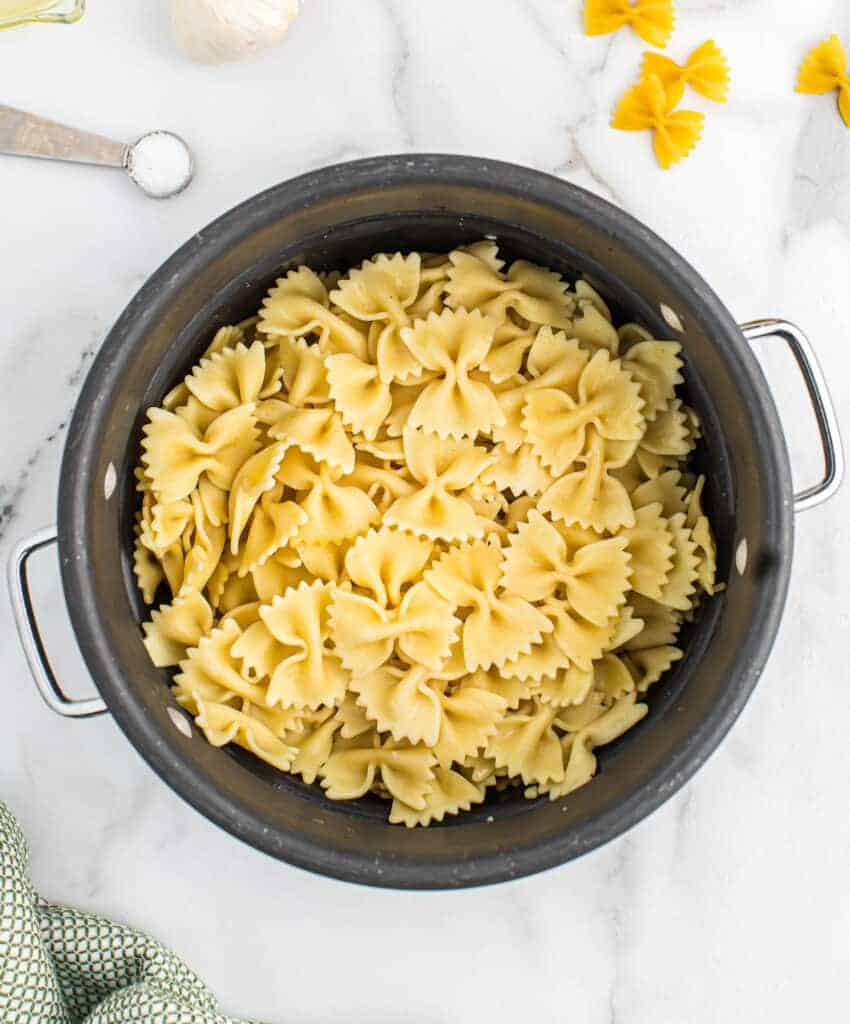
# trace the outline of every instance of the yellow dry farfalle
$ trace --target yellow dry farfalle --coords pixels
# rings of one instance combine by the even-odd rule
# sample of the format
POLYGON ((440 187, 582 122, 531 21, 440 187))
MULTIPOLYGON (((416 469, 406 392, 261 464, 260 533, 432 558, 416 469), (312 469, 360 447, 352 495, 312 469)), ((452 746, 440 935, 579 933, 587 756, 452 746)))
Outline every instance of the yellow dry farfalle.
POLYGON ((675 17, 673 0, 584 0, 584 30, 587 35, 601 35, 618 31, 622 28, 628 26, 642 39, 654 46, 662 48, 666 46, 673 32, 675 17))
POLYGON ((796 87, 796 92, 808 94, 826 94, 837 90, 838 97, 838 110, 846 126, 850 129, 850 67, 844 47, 839 37, 834 33, 825 40, 818 44, 809 51, 800 67, 796 87))

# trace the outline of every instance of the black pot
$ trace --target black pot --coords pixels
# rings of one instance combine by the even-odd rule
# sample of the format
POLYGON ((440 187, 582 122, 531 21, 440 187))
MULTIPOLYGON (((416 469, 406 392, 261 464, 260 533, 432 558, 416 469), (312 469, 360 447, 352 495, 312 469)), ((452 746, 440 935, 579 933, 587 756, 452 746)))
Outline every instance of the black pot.
MULTIPOLYGON (((516 166, 479 159, 426 155, 363 160, 310 173, 254 197, 197 234, 144 285, 110 333, 88 376, 71 423, 63 459, 58 509, 58 537, 65 594, 79 645, 105 704, 130 740, 166 782, 206 816, 257 848, 288 862, 341 879, 381 886, 424 889, 465 887, 516 878, 568 861, 618 835, 667 800, 708 758, 738 715, 756 683, 779 625, 791 568, 794 498, 783 434, 766 383, 740 329, 702 278, 650 230, 606 202, 559 179, 516 166), (214 749, 191 725, 170 695, 168 673, 152 667, 137 626, 144 613, 132 574, 134 476, 144 415, 195 362, 217 328, 254 314, 268 286, 281 271, 303 263, 317 269, 347 268, 375 252, 411 249, 441 251, 493 234, 509 258, 523 257, 592 282, 612 305, 619 320, 638 320, 659 337, 672 337, 684 343, 688 402, 697 409, 705 429, 699 467, 708 477, 707 506, 718 536, 720 574, 728 589, 707 603, 685 635, 686 656, 650 695, 651 714, 601 755, 598 777, 565 799, 528 801, 512 793, 438 826, 411 831, 385 823, 386 805, 379 801, 329 802, 318 788, 277 772, 241 750, 214 749)), ((800 497, 806 504, 830 495, 839 482, 841 460, 829 403, 798 331, 772 321, 753 327, 753 333, 777 334, 792 345, 813 399, 826 454, 826 478, 800 497)), ((12 567, 24 641, 44 695, 63 714, 87 715, 101 708, 100 701, 71 702, 53 677, 30 613, 25 566, 27 554, 51 537, 44 534, 18 548, 12 567)))

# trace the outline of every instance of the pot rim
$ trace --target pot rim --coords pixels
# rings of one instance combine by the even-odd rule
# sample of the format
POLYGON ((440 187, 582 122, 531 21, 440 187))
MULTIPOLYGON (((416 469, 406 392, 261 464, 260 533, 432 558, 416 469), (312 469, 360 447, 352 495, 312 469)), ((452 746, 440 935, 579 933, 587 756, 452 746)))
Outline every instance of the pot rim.
POLYGON ((762 672, 780 622, 789 582, 793 532, 790 468, 782 429, 766 382, 735 321, 716 294, 683 257, 640 221, 602 198, 560 178, 522 166, 483 158, 442 154, 407 154, 370 158, 324 167, 277 185, 242 202, 192 237, 147 280, 111 329, 90 370, 71 419, 62 461, 58 505, 60 561, 64 592, 76 638, 90 672, 113 717, 141 756, 172 789, 210 820, 257 849, 296 866, 345 881, 403 889, 444 889, 496 883, 549 869, 605 844, 648 816, 684 785, 711 755, 736 720, 762 672), (724 353, 748 383, 756 415, 764 425, 765 500, 772 514, 777 548, 784 554, 773 588, 760 587, 759 632, 748 639, 747 660, 735 685, 655 775, 614 807, 564 834, 506 856, 499 852, 475 857, 474 878, 466 861, 431 863, 386 860, 377 871, 373 855, 332 851, 295 833, 273 834, 208 783, 188 761, 174 756, 162 742, 154 722, 128 693, 124 675, 107 640, 93 576, 86 557, 86 505, 96 450, 110 403, 104 400, 112 380, 130 356, 124 335, 168 301, 173 291, 189 282, 198 269, 227 251, 237 240, 275 217, 367 187, 389 187, 436 180, 450 186, 486 187, 562 209, 591 222, 601 223, 617 243, 652 261, 691 296, 692 305, 729 343, 724 353))

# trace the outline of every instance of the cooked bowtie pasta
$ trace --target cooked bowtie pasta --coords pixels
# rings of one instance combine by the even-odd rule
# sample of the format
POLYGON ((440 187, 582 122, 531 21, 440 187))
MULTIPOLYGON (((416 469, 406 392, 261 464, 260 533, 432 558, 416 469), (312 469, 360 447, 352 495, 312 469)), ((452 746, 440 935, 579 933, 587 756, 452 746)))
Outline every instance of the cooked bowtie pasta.
POLYGON ((505 268, 494 243, 482 242, 446 255, 379 255, 341 277, 298 268, 276 282, 257 318, 219 331, 196 368, 149 413, 137 476, 141 500, 135 554, 137 581, 148 605, 169 594, 144 624, 145 644, 157 667, 176 667, 174 694, 213 745, 239 744, 278 769, 321 783, 330 799, 350 800, 372 792, 391 800, 390 822, 423 826, 482 802, 489 787, 523 786, 527 795, 561 798, 596 773, 595 748, 616 739, 648 712, 640 697, 682 656, 675 636, 702 596, 715 592, 715 544, 701 502, 704 481, 684 468, 699 436, 698 418, 675 394, 682 379, 679 343, 655 340, 636 323, 614 328, 606 302, 584 280, 571 288, 556 274, 521 260, 505 268))

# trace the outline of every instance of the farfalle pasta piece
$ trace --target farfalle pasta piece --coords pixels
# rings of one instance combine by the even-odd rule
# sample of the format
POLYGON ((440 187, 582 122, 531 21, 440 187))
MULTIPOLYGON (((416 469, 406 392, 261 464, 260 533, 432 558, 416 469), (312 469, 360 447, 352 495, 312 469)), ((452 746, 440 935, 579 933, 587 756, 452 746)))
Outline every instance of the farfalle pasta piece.
POLYGON ((545 786, 562 781, 564 777, 564 763, 560 740, 553 726, 558 714, 558 706, 534 702, 529 709, 507 713, 497 725, 497 729, 486 749, 487 756, 493 758, 497 766, 506 768, 510 776, 520 776, 526 785, 536 784, 545 786))
POLYGON ((688 455, 692 448, 692 443, 688 417, 683 408, 681 400, 675 399, 649 422, 641 439, 639 448, 658 456, 670 456, 680 459, 688 455))
POLYGON ((617 629, 618 619, 613 617, 604 627, 596 625, 581 617, 566 601, 553 598, 546 601, 540 608, 547 615, 553 627, 553 640, 570 660, 583 669, 588 669, 594 660, 598 659, 608 647, 617 629))
POLYGON ((661 504, 664 516, 669 518, 679 513, 687 513, 687 507, 685 502, 686 488, 681 484, 682 474, 677 470, 668 470, 641 484, 632 492, 631 497, 635 509, 657 502, 661 504))
POLYGON ((456 494, 472 485, 494 458, 485 449, 476 445, 470 439, 441 441, 435 434, 409 428, 403 434, 405 456, 409 470, 421 487, 411 494, 399 497, 383 516, 385 522, 429 539, 452 541, 483 536, 484 529, 475 511, 456 494))
MULTIPOLYGON (((583 668, 576 664, 567 664, 552 675, 540 680, 534 688, 534 697, 540 702, 559 709, 580 704, 585 700, 594 682, 594 667, 583 668)), ((600 663, 595 661, 594 666, 600 663)))
POLYGON ((276 552, 268 559, 254 568, 250 574, 252 582, 258 597, 263 603, 268 603, 276 596, 284 593, 290 588, 296 587, 303 583, 312 583, 315 577, 301 564, 300 557, 293 553, 288 546, 276 552))
MULTIPOLYGON (((532 692, 532 685, 529 681, 514 677, 505 666, 500 669, 492 668, 485 670, 479 669, 463 678, 460 684, 460 689, 469 688, 477 690, 483 690, 499 697, 506 704, 506 709, 515 710, 521 702, 530 699, 532 692)), ((462 649, 460 655, 460 660, 463 667, 462 654, 462 649)))
POLYGON ((644 693, 668 671, 674 663, 683 657, 683 652, 675 646, 666 645, 657 647, 645 648, 623 656, 623 660, 634 679, 635 687, 638 693, 644 693))
POLYGON ((213 626, 213 612, 205 598, 199 592, 191 592, 175 597, 171 604, 162 605, 151 613, 151 619, 143 624, 145 646, 155 667, 166 667, 178 664, 186 655, 187 648, 195 646, 213 626))
POLYGON ((667 581, 662 590, 659 602, 680 611, 688 611, 693 605, 692 596, 695 590, 695 583, 698 577, 699 560, 696 554, 696 545, 686 524, 686 516, 680 512, 669 520, 669 526, 673 547, 673 566, 667 581))
POLYGON ((277 443, 268 446, 250 457, 243 464, 235 477, 229 494, 228 507, 228 528, 231 542, 230 546, 231 554, 238 554, 242 534, 256 506, 263 494, 272 490, 276 485, 276 475, 279 470, 288 445, 281 443, 277 443))
POLYGON ((538 333, 528 353, 528 368, 530 379, 519 377, 506 383, 499 393, 498 400, 504 416, 504 423, 492 431, 493 440, 504 444, 508 451, 514 451, 528 441, 523 425, 523 414, 526 402, 536 390, 559 389, 567 393, 574 393, 580 378, 590 358, 574 339, 568 340, 564 332, 555 332, 544 326, 538 333))
POLYGON ((154 603, 157 591, 166 576, 157 557, 142 541, 141 534, 138 532, 134 543, 133 568, 135 577, 145 603, 149 605, 154 603))
POLYGON ((515 496, 526 494, 532 496, 542 493, 554 482, 553 478, 529 444, 522 445, 513 452, 505 445, 501 443, 494 446, 493 453, 495 461, 482 472, 480 479, 482 483, 494 485, 499 491, 509 491, 515 496))
POLYGON ((648 422, 654 420, 659 413, 669 408, 675 397, 675 388, 683 382, 681 372, 682 362, 679 356, 682 347, 678 342, 648 340, 632 345, 622 360, 622 366, 639 385, 643 406, 640 412, 648 422))
POLYGON ((645 422, 641 412, 643 404, 639 386, 616 360, 612 360, 606 351, 600 349, 582 371, 577 387, 577 399, 559 388, 536 390, 529 394, 525 402, 522 425, 534 451, 553 474, 559 476, 569 469, 585 448, 587 429, 592 426, 605 440, 639 441, 644 433, 645 422))
POLYGON ((571 550, 561 532, 539 512, 531 511, 527 523, 520 525, 504 552, 502 583, 506 590, 532 601, 544 601, 561 590, 573 609, 584 618, 597 626, 605 626, 624 602, 631 572, 626 538, 618 537, 596 541, 571 550))
POLYGON ((330 309, 327 290, 317 275, 306 267, 300 267, 279 280, 264 301, 257 330, 262 334, 278 338, 303 341, 310 336, 316 336, 321 353, 348 352, 362 359, 367 357, 368 345, 366 334, 349 321, 330 309))
POLYGON ((797 92, 807 94, 823 94, 838 90, 838 108, 845 125, 850 129, 850 67, 845 50, 840 39, 836 34, 832 34, 825 40, 815 46, 806 56, 800 67, 796 87, 797 92))
POLYGON ((672 645, 678 634, 683 616, 681 612, 636 594, 629 597, 629 606, 634 614, 643 625, 640 632, 624 641, 622 645, 623 651, 630 652, 672 645))
POLYGON ((583 786, 596 774, 597 768, 596 748, 612 742, 637 724, 649 712, 646 704, 636 703, 635 693, 631 693, 618 700, 613 706, 583 728, 563 738, 563 753, 566 763, 563 778, 547 789, 550 800, 556 800, 583 786))
POLYGON ((327 357, 326 363, 329 392, 336 409, 347 426, 369 439, 374 439, 383 425, 392 408, 392 397, 389 385, 382 379, 377 366, 361 360, 349 354, 338 354, 327 357))
POLYGON ((453 309, 476 309, 501 321, 507 320, 508 310, 534 325, 547 325, 562 329, 570 329, 572 322, 573 302, 565 282, 553 272, 524 261, 514 261, 506 276, 485 260, 461 249, 449 254, 452 265, 446 287, 446 304, 453 309))
POLYGON ((154 491, 164 502, 178 501, 188 496, 197 485, 202 474, 206 474, 213 484, 224 489, 229 489, 236 474, 243 464, 258 448, 258 432, 255 425, 253 405, 241 405, 220 415, 210 425, 203 437, 199 437, 185 420, 174 414, 158 408, 150 408, 144 432, 142 460, 154 491))
POLYGON ((289 448, 286 453, 276 476, 279 481, 299 492, 297 501, 307 516, 307 522, 300 528, 300 539, 307 543, 338 543, 365 531, 380 519, 377 507, 368 495, 358 488, 337 483, 341 473, 325 463, 317 463, 310 456, 296 448, 289 448))
POLYGON ((372 598, 338 589, 331 613, 331 627, 336 651, 345 667, 357 678, 374 671, 390 659, 396 649, 407 661, 438 671, 457 636, 459 621, 450 602, 442 598, 424 582, 419 582, 407 590, 398 608, 387 607, 372 598))
POLYGON ((440 764, 446 767, 474 753, 486 744, 507 706, 506 701, 498 694, 471 686, 464 686, 449 694, 445 692, 446 684, 440 672, 434 673, 422 666, 396 667, 385 665, 370 673, 355 679, 351 687, 358 695, 358 700, 381 732, 388 732, 396 739, 406 739, 413 743, 422 742, 433 750, 440 764))
POLYGON ((288 740, 296 752, 290 768, 293 773, 301 776, 306 783, 311 784, 315 782, 331 755, 335 735, 340 728, 340 722, 336 719, 333 709, 324 709, 318 713, 318 718, 315 722, 304 723, 301 729, 288 740))
POLYGON ((239 709, 226 705, 198 700, 198 714, 194 720, 210 744, 217 747, 235 743, 282 771, 288 771, 297 751, 275 733, 255 712, 251 714, 247 708, 239 709))
POLYGON ((388 527, 383 527, 358 538, 349 550, 345 559, 346 570, 353 583, 372 592, 378 601, 385 606, 399 606, 402 600, 403 590, 414 581, 420 578, 431 557, 433 546, 432 542, 405 534, 388 527))
POLYGON ((673 86, 667 91, 657 75, 650 74, 624 94, 614 114, 611 124, 615 129, 626 131, 652 131, 654 152, 662 168, 667 169, 684 158, 693 150, 700 138, 705 117, 701 112, 675 109, 682 97, 683 86, 673 86))
POLYGON ((567 524, 576 524, 599 531, 615 532, 623 527, 632 527, 635 521, 634 510, 628 493, 620 482, 608 470, 618 463, 609 461, 605 440, 594 430, 589 431, 589 441, 585 452, 576 460, 583 464, 583 468, 560 478, 541 496, 538 505, 540 510, 567 524))
POLYGON ((317 578, 326 582, 341 582, 346 578, 345 559, 350 546, 349 542, 345 541, 337 544, 325 543, 306 543, 296 539, 294 546, 303 567, 308 573, 317 578))
POLYGON ((280 501, 280 492, 284 489, 278 485, 274 490, 263 494, 251 517, 247 535, 241 550, 238 574, 243 577, 262 568, 275 553, 288 546, 308 520, 306 512, 293 501, 280 501))
POLYGON ((673 0, 585 0, 584 13, 584 29, 586 34, 591 36, 613 33, 628 25, 632 28, 639 37, 651 45, 661 48, 666 46, 672 34, 675 20, 673 0))
POLYGON ((410 828, 417 826, 426 826, 435 821, 442 822, 447 814, 454 815, 470 809, 473 804, 481 803, 485 797, 485 787, 472 782, 459 772, 447 767, 437 766, 433 769, 433 779, 429 789, 425 795, 425 806, 420 811, 395 798, 391 807, 389 818, 390 824, 403 824, 410 828))
POLYGON ((269 429, 269 436, 290 445, 295 445, 321 463, 325 463, 333 469, 347 474, 353 471, 355 460, 354 448, 344 428, 340 414, 330 407, 310 409, 291 408, 283 411, 280 417, 269 429))
MULTIPOLYGON (((261 341, 255 341, 248 349, 243 343, 213 353, 210 357, 202 359, 200 363, 186 379, 186 386, 190 393, 207 408, 216 412, 223 412, 244 404, 256 402, 262 398, 266 379, 266 351, 261 341)), ((279 390, 281 373, 278 368, 276 384, 272 391, 279 390)))
POLYGON ((658 77, 665 89, 670 89, 686 84, 703 96, 713 101, 722 103, 726 102, 730 79, 729 66, 722 51, 713 40, 709 40, 694 49, 683 65, 663 55, 650 52, 645 53, 641 69, 641 78, 651 74, 658 77))
POLYGON ((385 514, 397 499, 413 494, 419 487, 406 468, 402 470, 389 469, 358 460, 352 473, 340 480, 341 484, 361 488, 378 508, 381 515, 385 514))
POLYGON ((553 632, 545 635, 540 643, 532 646, 530 651, 507 661, 500 669, 511 683, 538 683, 545 679, 555 677, 561 669, 567 668, 572 660, 559 644, 553 632))
POLYGON ((625 541, 627 551, 631 557, 630 566, 631 572, 630 583, 631 589, 654 600, 661 600, 664 588, 672 572, 674 550, 672 533, 668 521, 663 517, 661 503, 652 503, 637 509, 635 513, 635 525, 624 530, 618 536, 625 541))
POLYGON ((434 755, 423 745, 414 746, 389 740, 381 745, 334 751, 321 771, 321 783, 330 798, 341 800, 356 799, 366 794, 379 781, 391 796, 414 810, 424 811, 433 779, 434 755))
POLYGON ((481 363, 489 351, 498 322, 476 310, 472 313, 463 310, 445 310, 441 315, 433 314, 400 332, 404 342, 421 366, 437 375, 416 399, 407 421, 408 427, 422 427, 444 438, 474 437, 479 433, 487 433, 504 422, 504 416, 494 394, 486 383, 472 379, 470 375, 481 363))
POLYGON ((191 536, 191 540, 184 543, 185 553, 182 570, 181 592, 195 590, 201 592, 207 586, 220 561, 226 542, 226 528, 222 525, 216 526, 211 523, 196 491, 192 494, 193 524, 184 534, 184 538, 191 536))
POLYGON ((523 361, 534 341, 537 332, 530 327, 517 325, 513 320, 507 320, 496 328, 490 349, 481 363, 481 369, 485 371, 493 382, 497 384, 505 382, 521 372, 523 361))
POLYGON ((328 402, 330 397, 325 361, 326 357, 317 344, 310 343, 302 338, 295 339, 283 338, 278 345, 278 352, 288 403, 298 407, 322 405, 328 402))
POLYGON ((364 261, 359 269, 353 269, 346 278, 341 280, 331 296, 333 302, 352 316, 364 322, 378 323, 380 327, 376 348, 376 359, 381 379, 386 383, 395 380, 403 381, 420 373, 420 366, 403 339, 402 331, 411 321, 410 309, 419 297, 421 259, 418 253, 411 253, 406 256, 397 253, 391 257, 380 255, 371 260, 364 261))
POLYGON ((552 623, 528 601, 516 594, 499 593, 503 568, 503 554, 500 549, 482 540, 451 549, 424 574, 428 584, 454 607, 473 608, 464 621, 461 634, 465 665, 468 671, 502 665, 520 654, 529 652, 533 644, 541 642, 544 634, 552 631, 552 623))
POLYGON ((180 661, 180 672, 175 678, 175 685, 184 693, 200 694, 204 699, 223 702, 231 696, 257 704, 265 704, 266 687, 243 675, 239 658, 232 653, 234 646, 243 634, 234 619, 224 619, 222 624, 201 638, 196 646, 187 651, 185 659, 180 661))
POLYGON ((270 678, 267 699, 269 706, 318 708, 321 704, 334 705, 342 701, 348 682, 348 674, 330 648, 329 608, 336 592, 335 586, 317 581, 311 585, 304 584, 277 597, 268 605, 260 608, 260 617, 268 631, 279 643, 292 651, 277 666, 270 678))

